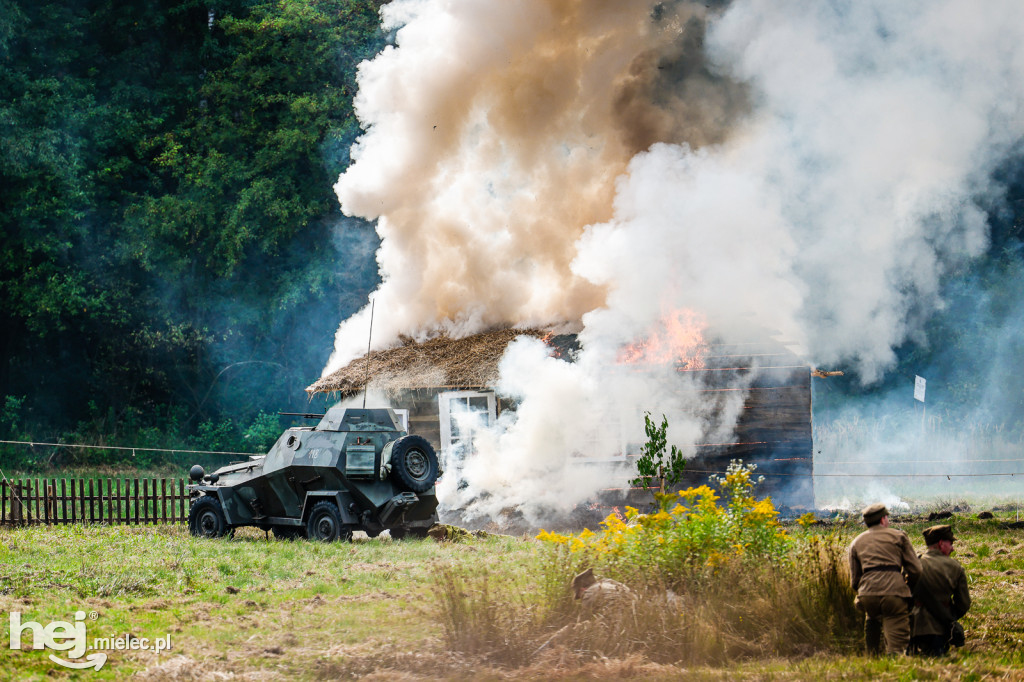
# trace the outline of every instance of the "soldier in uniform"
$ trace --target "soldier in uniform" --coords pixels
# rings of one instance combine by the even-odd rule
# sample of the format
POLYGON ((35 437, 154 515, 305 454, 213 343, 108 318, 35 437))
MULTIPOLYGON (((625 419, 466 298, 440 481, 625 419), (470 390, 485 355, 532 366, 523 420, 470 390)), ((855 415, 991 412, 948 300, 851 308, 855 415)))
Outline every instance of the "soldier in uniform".
POLYGON ((589 568, 574 577, 571 584, 575 598, 581 600, 583 614, 588 617, 604 607, 627 602, 632 598, 632 592, 627 586, 619 582, 608 578, 598 579, 594 576, 593 569, 589 568))
POLYGON ((548 647, 565 643, 576 633, 581 632, 580 627, 586 627, 588 621, 593 617, 601 618, 605 612, 613 617, 621 607, 630 605, 635 598, 634 594, 626 585, 609 578, 597 579, 591 567, 574 576, 570 585, 576 599, 581 601, 581 609, 577 623, 565 625, 557 631, 536 650, 535 655, 548 647))
POLYGON ((912 650, 925 655, 938 656, 947 654, 951 641, 951 632, 956 621, 966 614, 971 604, 971 599, 964 569, 959 562, 950 556, 955 538, 950 525, 937 525, 924 530, 923 535, 928 548, 921 556, 922 573, 914 591, 915 601, 912 650))
POLYGON ((867 530, 856 537, 850 545, 849 556, 852 588, 858 593, 854 605, 865 614, 865 639, 868 655, 880 654, 881 637, 884 632, 887 653, 900 655, 906 652, 911 635, 910 624, 911 587, 915 584, 921 572, 921 563, 914 551, 909 537, 902 531, 889 527, 888 511, 883 504, 874 504, 865 508, 862 513, 867 530))

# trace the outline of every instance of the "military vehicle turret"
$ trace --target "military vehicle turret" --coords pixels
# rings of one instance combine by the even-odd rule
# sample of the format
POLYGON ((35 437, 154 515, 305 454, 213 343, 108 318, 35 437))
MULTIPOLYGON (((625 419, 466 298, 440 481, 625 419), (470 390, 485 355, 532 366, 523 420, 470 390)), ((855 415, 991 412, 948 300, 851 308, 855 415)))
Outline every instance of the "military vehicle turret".
POLYGON ((251 526, 273 531, 277 538, 307 537, 319 541, 350 540, 353 530, 362 530, 372 537, 387 529, 395 540, 407 536, 425 537, 429 527, 438 521, 434 483, 440 474, 436 453, 425 438, 405 433, 394 410, 335 407, 326 412, 315 427, 293 427, 285 431, 269 452, 219 469, 208 475, 198 464, 191 469, 189 529, 194 536, 211 537, 228 536, 236 527, 251 526))

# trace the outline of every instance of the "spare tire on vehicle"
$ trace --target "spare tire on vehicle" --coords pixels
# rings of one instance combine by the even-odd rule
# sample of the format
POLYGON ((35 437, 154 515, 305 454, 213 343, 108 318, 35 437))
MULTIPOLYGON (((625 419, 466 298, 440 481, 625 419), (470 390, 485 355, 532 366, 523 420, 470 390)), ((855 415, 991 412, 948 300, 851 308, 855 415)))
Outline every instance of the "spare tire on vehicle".
POLYGON ((391 476, 399 485, 415 493, 423 493, 429 490, 435 483, 439 473, 438 460, 434 449, 426 439, 418 435, 408 435, 395 440, 391 453, 391 476))

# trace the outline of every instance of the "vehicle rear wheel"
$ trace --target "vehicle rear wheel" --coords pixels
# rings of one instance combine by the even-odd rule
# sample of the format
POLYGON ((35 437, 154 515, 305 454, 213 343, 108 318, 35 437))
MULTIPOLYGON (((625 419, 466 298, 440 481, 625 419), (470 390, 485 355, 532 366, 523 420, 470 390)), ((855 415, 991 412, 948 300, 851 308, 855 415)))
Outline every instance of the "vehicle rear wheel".
POLYGON ((315 541, 330 542, 341 540, 347 541, 352 539, 352 531, 350 527, 342 523, 340 513, 336 504, 328 501, 322 501, 315 504, 310 514, 306 528, 308 538, 315 541))
POLYGON ((231 530, 228 525, 219 499, 208 495, 203 495, 194 501, 191 505, 188 522, 190 533, 196 537, 218 538, 227 535, 231 530))
POLYGON ((392 474, 400 485, 415 493, 424 493, 432 487, 437 479, 439 470, 437 457, 433 448, 425 438, 417 435, 409 435, 398 439, 393 445, 391 457, 392 474))
POLYGON ((282 540, 292 540, 306 537, 306 528, 301 526, 273 526, 272 528, 275 538, 282 540))

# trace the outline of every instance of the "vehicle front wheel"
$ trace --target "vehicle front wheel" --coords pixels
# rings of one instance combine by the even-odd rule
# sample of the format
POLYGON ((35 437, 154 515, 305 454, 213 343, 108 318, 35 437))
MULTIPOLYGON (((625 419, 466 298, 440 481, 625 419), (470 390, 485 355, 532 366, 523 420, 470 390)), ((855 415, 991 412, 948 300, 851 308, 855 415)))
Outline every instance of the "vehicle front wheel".
POLYGON ((342 523, 340 513, 336 504, 328 501, 322 501, 315 504, 310 514, 306 528, 308 538, 315 541, 330 542, 340 540, 349 541, 352 536, 352 529, 342 523))
POLYGON ((191 506, 188 521, 190 533, 196 537, 218 538, 227 535, 230 531, 219 499, 208 495, 203 495, 194 501, 191 506))

